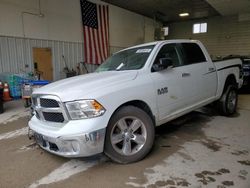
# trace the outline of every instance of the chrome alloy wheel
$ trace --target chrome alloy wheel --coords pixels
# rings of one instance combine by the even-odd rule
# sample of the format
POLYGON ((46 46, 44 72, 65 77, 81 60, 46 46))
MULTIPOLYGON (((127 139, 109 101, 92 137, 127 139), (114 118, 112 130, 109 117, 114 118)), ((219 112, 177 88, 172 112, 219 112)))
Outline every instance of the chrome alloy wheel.
POLYGON ((230 112, 233 112, 235 109, 237 98, 237 94, 235 90, 231 90, 228 95, 227 107, 230 112))
POLYGON ((136 117, 130 116, 126 116, 117 121, 111 132, 110 137, 112 145, 115 151, 123 155, 128 156, 133 155, 140 151, 143 147, 146 141, 147 137, 147 133, 146 128, 144 124, 141 120, 136 117))

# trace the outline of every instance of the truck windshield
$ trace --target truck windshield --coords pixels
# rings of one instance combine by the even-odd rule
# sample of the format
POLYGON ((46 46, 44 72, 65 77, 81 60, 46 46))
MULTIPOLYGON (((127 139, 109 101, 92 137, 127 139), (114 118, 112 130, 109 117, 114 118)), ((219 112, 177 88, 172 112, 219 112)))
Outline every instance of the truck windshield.
POLYGON ((111 71, 117 71, 130 70, 134 70, 142 68, 145 64, 149 56, 155 45, 151 45, 149 46, 145 46, 137 48, 134 48, 126 50, 116 53, 110 57, 101 65, 100 65, 96 71, 96 72, 111 71))

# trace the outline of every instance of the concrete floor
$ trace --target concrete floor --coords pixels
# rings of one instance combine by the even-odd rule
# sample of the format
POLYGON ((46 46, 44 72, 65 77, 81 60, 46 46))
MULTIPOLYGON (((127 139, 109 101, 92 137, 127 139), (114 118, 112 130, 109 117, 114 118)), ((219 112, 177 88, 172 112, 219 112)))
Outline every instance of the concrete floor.
POLYGON ((178 121, 157 128, 155 145, 152 152, 143 160, 137 163, 128 165, 120 165, 113 163, 103 155, 99 155, 91 158, 75 159, 66 159, 48 153, 39 148, 31 141, 27 137, 28 110, 24 109, 21 101, 10 102, 5 104, 6 112, 0 115, 0 187, 5 188, 11 187, 15 188, 24 187, 48 187, 54 188, 71 187, 75 188, 82 187, 106 187, 110 188, 131 187, 155 187, 178 188, 188 187, 197 188, 201 187, 222 188, 232 187, 239 188, 250 188, 250 95, 245 94, 239 97, 239 105, 238 112, 234 117, 230 118, 220 116, 210 109, 205 109, 191 113, 178 121))

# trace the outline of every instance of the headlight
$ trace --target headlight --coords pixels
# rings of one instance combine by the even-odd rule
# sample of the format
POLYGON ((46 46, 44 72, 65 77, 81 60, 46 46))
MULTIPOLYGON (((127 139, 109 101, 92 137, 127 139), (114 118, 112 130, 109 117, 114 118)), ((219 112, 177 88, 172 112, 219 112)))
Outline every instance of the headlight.
POLYGON ((101 104, 94 100, 79 100, 81 101, 67 102, 66 105, 67 109, 71 118, 71 119, 75 120, 80 119, 91 118, 100 116, 104 114, 106 110, 105 109, 101 104))

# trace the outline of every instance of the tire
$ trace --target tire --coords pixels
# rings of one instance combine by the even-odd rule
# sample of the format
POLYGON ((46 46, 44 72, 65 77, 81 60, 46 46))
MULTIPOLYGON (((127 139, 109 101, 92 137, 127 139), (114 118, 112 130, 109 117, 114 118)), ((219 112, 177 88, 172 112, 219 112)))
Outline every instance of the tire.
POLYGON ((218 103, 220 105, 218 106, 220 114, 225 116, 229 116, 233 115, 236 111, 237 107, 238 99, 237 87, 234 85, 228 85, 225 90, 223 94, 218 103))
POLYGON ((0 100, 0 113, 1 115, 4 111, 3 102, 1 98, 0 100))
POLYGON ((105 154, 114 161, 118 163, 124 164, 136 162, 141 160, 149 153, 152 148, 154 142, 155 130, 153 122, 149 115, 141 109, 133 106, 124 106, 119 109, 111 118, 108 125, 106 132, 104 151, 105 154))

